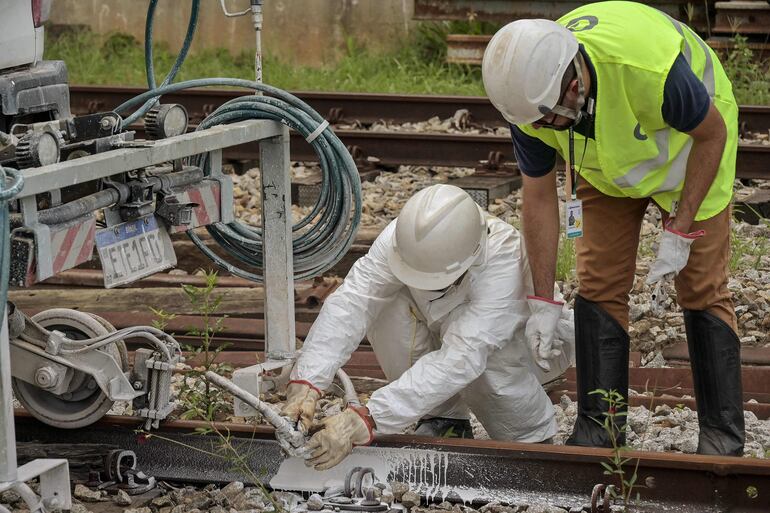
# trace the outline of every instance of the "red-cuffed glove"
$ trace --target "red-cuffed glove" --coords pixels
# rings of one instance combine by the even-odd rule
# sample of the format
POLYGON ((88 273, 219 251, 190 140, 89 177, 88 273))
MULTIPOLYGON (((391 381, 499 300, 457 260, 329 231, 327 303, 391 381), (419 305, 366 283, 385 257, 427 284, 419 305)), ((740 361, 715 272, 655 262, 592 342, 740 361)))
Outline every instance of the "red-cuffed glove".
POLYGON ((312 429, 315 433, 305 447, 307 452, 305 459, 305 464, 317 470, 326 470, 335 466, 351 453, 354 446, 367 445, 373 440, 373 423, 366 408, 349 407, 341 413, 324 419, 312 429))
POLYGON ((287 400, 279 415, 286 417, 293 424, 299 423, 298 427, 303 433, 307 433, 313 424, 317 400, 323 395, 320 390, 307 381, 291 381, 287 388, 287 400))
POLYGON ((662 235, 656 259, 649 272, 646 283, 651 285, 661 281, 673 279, 687 264, 689 257, 691 244, 699 238, 705 235, 704 229, 689 233, 680 232, 670 228, 671 224, 670 219, 662 235))

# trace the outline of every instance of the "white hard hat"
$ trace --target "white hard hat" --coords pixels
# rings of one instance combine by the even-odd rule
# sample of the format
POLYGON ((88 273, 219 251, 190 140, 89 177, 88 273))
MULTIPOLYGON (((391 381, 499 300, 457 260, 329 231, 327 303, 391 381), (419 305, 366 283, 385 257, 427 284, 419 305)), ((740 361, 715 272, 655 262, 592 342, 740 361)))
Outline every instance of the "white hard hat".
POLYGON ((506 120, 514 125, 531 123, 541 118, 557 105, 561 92, 561 80, 578 51, 578 42, 569 30, 553 21, 541 19, 516 20, 506 25, 495 34, 488 45, 483 56, 482 71, 484 86, 491 103, 498 109, 506 120))
POLYGON ((409 287, 425 290, 438 290, 449 286, 461 276, 478 258, 486 244, 486 226, 485 215, 467 192, 456 186, 437 184, 420 191, 407 201, 396 221, 394 244, 389 256, 389 264, 396 277, 409 287))

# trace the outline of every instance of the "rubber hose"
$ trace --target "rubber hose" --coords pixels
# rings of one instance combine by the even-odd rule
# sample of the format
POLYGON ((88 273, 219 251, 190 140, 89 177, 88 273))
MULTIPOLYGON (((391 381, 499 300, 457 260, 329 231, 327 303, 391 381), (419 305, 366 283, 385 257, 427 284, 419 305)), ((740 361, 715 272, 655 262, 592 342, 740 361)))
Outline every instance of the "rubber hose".
POLYGON ((119 200, 120 195, 118 191, 114 189, 105 189, 89 195, 88 195, 58 206, 43 210, 38 212, 38 221, 43 224, 58 224, 67 222, 99 209, 107 207, 115 203, 119 200))
POLYGON ((337 377, 339 378, 344 390, 344 399, 346 404, 358 407, 362 406, 352 381, 346 372, 341 368, 339 368, 336 373, 337 377))
MULTIPOLYGON (((361 188, 359 174, 351 156, 339 138, 327 127, 310 143, 319 158, 322 174, 321 192, 310 213, 293 226, 294 280, 311 278, 329 269, 341 259, 353 243, 361 215, 361 188)), ((197 128, 201 130, 216 125, 259 119, 278 121, 297 131, 306 138, 326 122, 320 115, 304 102, 290 93, 268 85, 246 80, 226 78, 210 78, 193 80, 165 86, 141 94, 117 107, 119 113, 135 107, 154 97, 195 87, 221 86, 238 87, 259 91, 266 94, 242 96, 226 102, 203 120, 197 128)), ((261 270, 264 266, 261 229, 236 221, 228 224, 218 223, 206 228, 219 246, 239 262, 261 270)), ((195 233, 188 231, 188 235, 198 248, 219 266, 234 275, 258 282, 264 281, 260 271, 251 272, 225 261, 205 245, 195 233)), ((191 163, 199 165, 207 176, 211 172, 207 156, 200 156, 191 163)))
MULTIPOLYGON (((99 209, 108 207, 121 200, 121 192, 115 188, 108 188, 61 205, 40 211, 38 215, 39 222, 43 224, 58 224, 73 220, 99 209)), ((203 172, 197 168, 193 168, 157 176, 148 176, 147 180, 152 186, 153 193, 159 191, 163 183, 172 188, 190 185, 200 182, 203 178, 203 172)), ((127 189, 127 184, 117 184, 117 186, 127 189)), ((123 192, 126 196, 129 192, 123 192)))
MULTIPOLYGON (((186 34, 180 51, 171 69, 162 82, 161 87, 171 83, 179 71, 189 51, 197 25, 198 17, 200 9, 200 0, 193 0, 186 34)), ((153 58, 153 34, 154 16, 158 0, 150 0, 147 12, 145 30, 145 64, 148 86, 151 90, 157 88, 153 58)), ((157 103, 158 96, 150 99, 138 110, 122 122, 121 127, 127 127, 145 114, 157 103)))

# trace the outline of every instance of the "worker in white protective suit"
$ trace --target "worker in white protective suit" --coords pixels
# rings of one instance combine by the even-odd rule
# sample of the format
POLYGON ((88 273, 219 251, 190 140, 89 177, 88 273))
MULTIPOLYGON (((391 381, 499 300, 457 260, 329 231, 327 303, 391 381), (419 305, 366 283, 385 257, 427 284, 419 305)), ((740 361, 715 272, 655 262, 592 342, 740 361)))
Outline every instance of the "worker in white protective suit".
POLYGON ((335 466, 351 452, 353 447, 370 443, 375 429, 380 434, 398 433, 417 422, 416 434, 432 436, 451 435, 472 437, 469 419, 470 408, 493 439, 524 442, 547 442, 557 431, 552 404, 540 384, 556 378, 572 363, 574 352, 573 313, 560 302, 547 303, 527 299, 533 292, 529 267, 518 230, 506 223, 483 212, 464 190, 451 185, 434 185, 415 194, 405 205, 399 217, 384 229, 366 256, 357 261, 341 286, 326 300, 293 369, 282 414, 304 430, 315 432, 307 445, 306 463, 320 471, 335 466), (365 407, 347 409, 312 426, 316 402, 366 335, 390 384, 374 392, 365 407))

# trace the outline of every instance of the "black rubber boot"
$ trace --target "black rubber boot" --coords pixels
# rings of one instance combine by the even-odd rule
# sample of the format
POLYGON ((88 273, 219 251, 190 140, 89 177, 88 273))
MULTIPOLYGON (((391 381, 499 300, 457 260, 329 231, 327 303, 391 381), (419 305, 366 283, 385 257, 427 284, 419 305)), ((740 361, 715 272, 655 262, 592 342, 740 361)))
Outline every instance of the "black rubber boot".
MULTIPOLYGON (((596 304, 577 295, 575 302, 575 327, 578 415, 573 431, 565 444, 570 445, 601 447, 612 447, 612 442, 609 434, 603 426, 609 404, 598 394, 590 394, 593 390, 601 389, 618 391, 627 401, 628 387, 629 336, 617 321, 596 304)), ((616 438, 618 445, 624 446, 626 415, 616 416, 615 422, 618 430, 616 438)), ((619 408, 616 413, 624 412, 625 408, 619 408)))
POLYGON ((435 417, 427 419, 421 419, 418 423, 416 428, 414 434, 418 436, 425 436, 439 438, 456 438, 473 439, 473 433, 471 424, 469 419, 453 419, 447 418, 435 417))
POLYGON ((685 310, 684 317, 700 427, 698 450, 698 454, 741 456, 744 448, 745 432, 741 375, 740 342, 737 336, 730 326, 720 319, 705 311, 691 311, 685 310))

